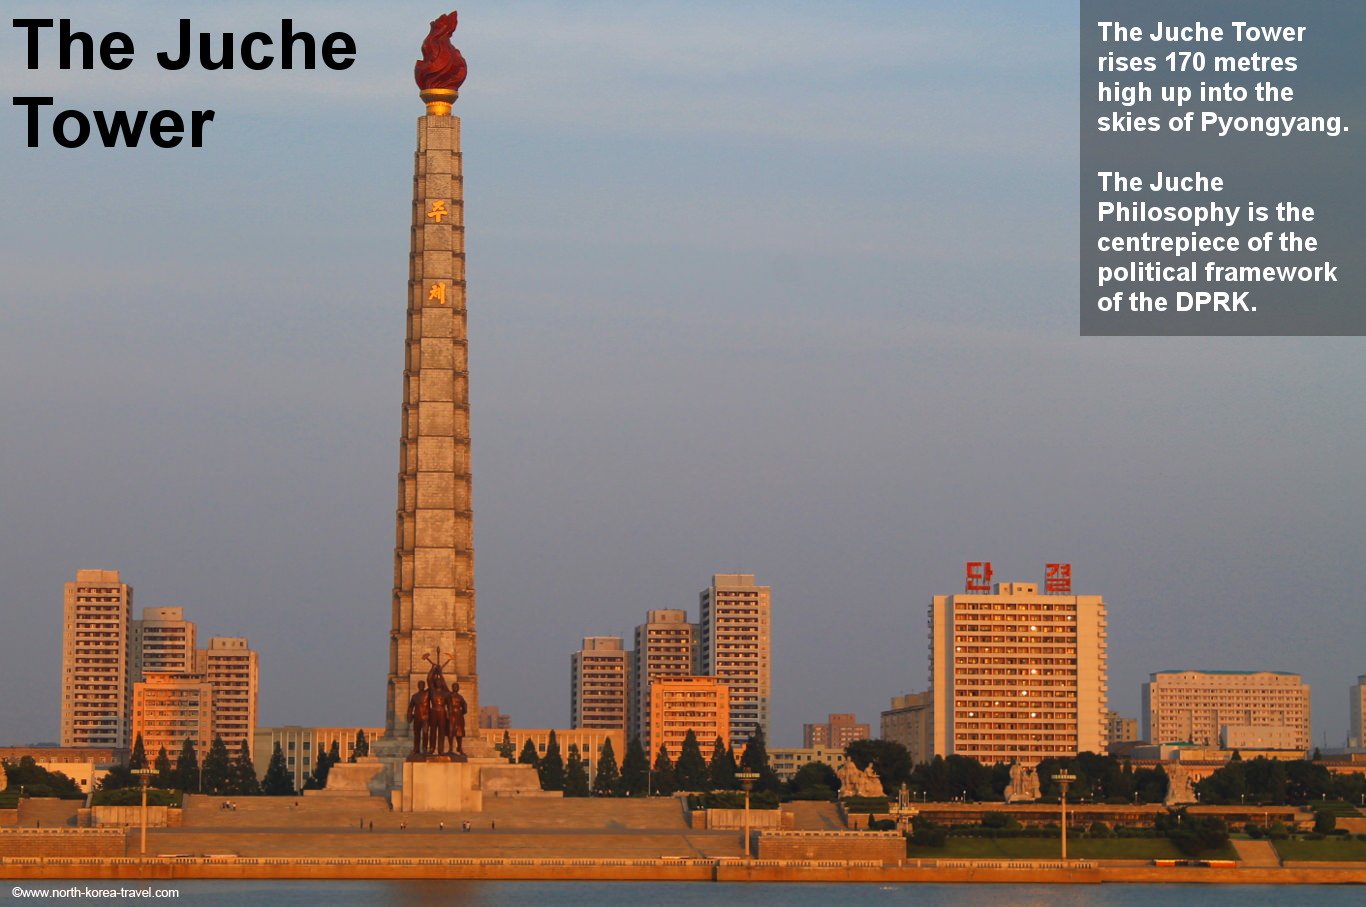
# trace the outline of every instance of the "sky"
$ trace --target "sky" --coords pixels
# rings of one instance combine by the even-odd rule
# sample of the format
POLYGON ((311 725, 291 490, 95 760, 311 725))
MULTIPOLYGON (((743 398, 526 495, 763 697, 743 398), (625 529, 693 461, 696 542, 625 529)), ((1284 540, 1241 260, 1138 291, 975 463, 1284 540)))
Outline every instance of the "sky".
MULTIPOLYGON (((471 71, 454 112, 463 119, 481 700, 531 728, 569 724, 569 658, 585 635, 629 635, 650 608, 689 609, 714 572, 749 572, 773 589, 773 743, 797 746, 802 723, 849 710, 874 725, 891 696, 927 688, 927 611, 932 596, 960 590, 964 561, 992 560, 1001 581, 1041 581, 1045 562, 1072 562, 1076 592, 1106 596, 1112 708, 1135 717, 1148 673, 1180 668, 1294 671, 1313 686, 1314 743, 1344 743, 1348 687, 1364 672, 1366 373, 1360 338, 1079 338, 1076 3, 764 3, 466 2, 455 39, 471 71)), ((392 576, 412 155, 420 104, 410 74, 429 20, 446 10, 419 3, 293 2, 295 29, 355 36, 357 63, 345 71, 161 71, 153 54, 171 48, 180 15, 207 32, 279 31, 281 6, 268 3, 16 3, 10 17, 72 17, 78 30, 128 32, 138 51, 129 70, 58 72, 49 39, 39 71, 24 69, 19 29, 0 31, 0 74, 11 95, 53 95, 56 109, 216 110, 201 149, 26 147, 23 110, 0 106, 0 690, 0 743, 57 739, 63 586, 78 568, 118 569, 135 588, 135 608, 182 606, 202 635, 246 636, 261 654, 261 724, 382 725, 392 576)))

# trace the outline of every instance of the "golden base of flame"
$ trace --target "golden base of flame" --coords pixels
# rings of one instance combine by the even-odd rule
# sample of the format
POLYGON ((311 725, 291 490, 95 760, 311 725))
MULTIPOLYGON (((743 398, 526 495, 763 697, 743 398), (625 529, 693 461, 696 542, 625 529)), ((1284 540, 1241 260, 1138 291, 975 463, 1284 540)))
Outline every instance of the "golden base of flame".
POLYGON ((428 115, 437 116, 449 116, 454 102, 458 97, 458 90, 452 89, 425 89, 420 92, 421 99, 425 102, 428 115))

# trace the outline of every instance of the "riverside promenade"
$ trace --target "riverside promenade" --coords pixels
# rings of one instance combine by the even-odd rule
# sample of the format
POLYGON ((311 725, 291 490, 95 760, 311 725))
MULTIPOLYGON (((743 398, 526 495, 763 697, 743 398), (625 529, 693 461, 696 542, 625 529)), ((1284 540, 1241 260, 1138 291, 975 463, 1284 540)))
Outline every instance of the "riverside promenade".
MULTIPOLYGON (((149 828, 147 858, 138 857, 138 828, 100 833, 122 835, 124 856, 0 855, 0 878, 19 880, 56 879, 120 880, 151 879, 399 879, 861 882, 865 883, 1058 883, 1366 884, 1366 865, 1270 865, 1263 859, 1228 867, 1158 867, 1141 861, 1105 861, 908 859, 900 861, 744 859, 739 830, 692 830, 679 800, 545 800, 491 799, 482 813, 394 813, 378 798, 241 798, 236 810, 223 809, 220 798, 189 797, 178 828, 149 828)), ((844 828, 832 804, 802 804, 794 812, 798 830, 833 831, 844 828)))

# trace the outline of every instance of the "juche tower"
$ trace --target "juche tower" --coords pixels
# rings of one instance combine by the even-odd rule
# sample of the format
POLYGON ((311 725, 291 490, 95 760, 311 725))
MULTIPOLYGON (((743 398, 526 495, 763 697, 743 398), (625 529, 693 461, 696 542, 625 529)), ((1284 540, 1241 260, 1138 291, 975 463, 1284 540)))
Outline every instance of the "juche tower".
POLYGON ((385 737, 390 749, 412 749, 407 711, 410 698, 435 661, 441 661, 447 682, 458 681, 469 708, 471 739, 477 739, 478 695, 466 318, 465 250, 460 119, 450 113, 468 71, 462 55, 449 43, 457 22, 455 12, 435 19, 414 72, 427 111, 418 121, 414 176, 393 595, 385 737))

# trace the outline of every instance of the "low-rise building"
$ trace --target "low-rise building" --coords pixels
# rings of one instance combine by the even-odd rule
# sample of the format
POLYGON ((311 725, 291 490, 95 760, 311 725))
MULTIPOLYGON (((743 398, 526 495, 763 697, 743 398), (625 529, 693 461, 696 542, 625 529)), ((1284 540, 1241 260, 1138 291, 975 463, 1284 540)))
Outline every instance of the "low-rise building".
POLYGON ((264 780, 275 745, 279 744, 296 790, 301 790, 306 779, 313 771, 318 753, 329 753, 334 741, 337 745, 339 756, 345 762, 354 754, 358 731, 364 731, 368 747, 385 734, 383 728, 331 727, 296 726, 258 727, 253 735, 252 760, 258 778, 264 780))
MULTIPOLYGON (((623 762, 627 743, 624 729, 599 729, 577 728, 573 729, 553 729, 562 759, 567 763, 570 745, 577 746, 591 782, 596 772, 604 744, 610 740, 615 761, 619 770, 623 762)), ((499 729, 481 728, 478 733, 482 740, 492 746, 497 747, 507 742, 511 744, 511 759, 519 759, 527 741, 531 741, 539 759, 546 755, 552 728, 505 728, 499 729)))
POLYGON ((771 767, 781 781, 790 781, 801 768, 808 764, 818 762, 825 764, 837 773, 845 760, 845 753, 842 747, 815 746, 798 748, 768 748, 768 754, 771 767))
POLYGON ((90 793, 110 769, 126 763, 130 752, 124 749, 104 747, 69 747, 37 745, 27 746, 0 747, 0 761, 16 766, 25 758, 32 758, 38 766, 52 772, 59 772, 74 781, 83 792, 90 793))

